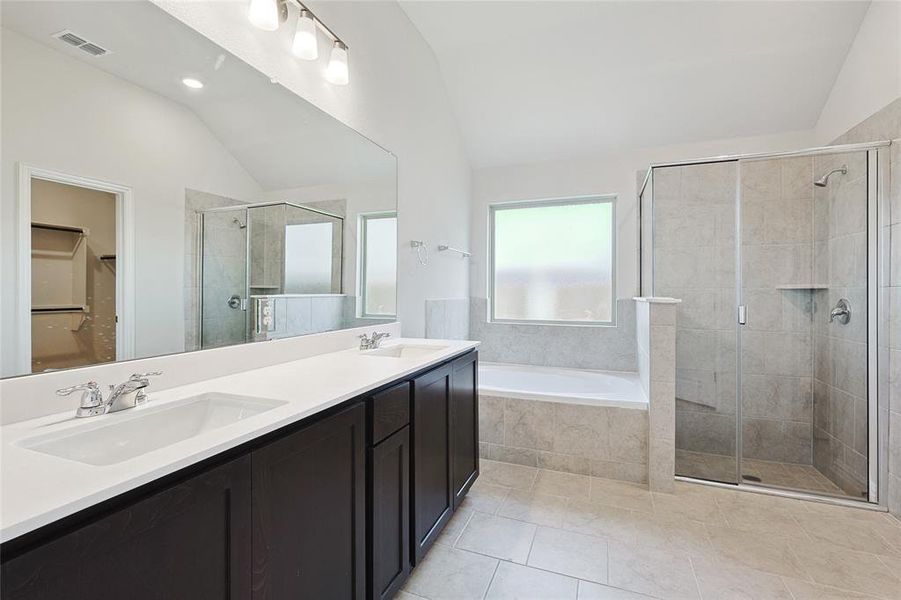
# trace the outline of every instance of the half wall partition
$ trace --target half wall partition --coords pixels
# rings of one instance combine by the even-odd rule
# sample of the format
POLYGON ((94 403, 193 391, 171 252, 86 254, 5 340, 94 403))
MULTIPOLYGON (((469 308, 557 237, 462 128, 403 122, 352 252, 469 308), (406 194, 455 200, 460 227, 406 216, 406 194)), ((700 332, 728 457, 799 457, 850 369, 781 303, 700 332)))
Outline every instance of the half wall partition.
POLYGON ((641 264, 642 295, 680 297, 676 357, 676 475, 734 484, 763 486, 873 502, 879 501, 879 470, 886 468, 879 445, 879 391, 887 389, 887 369, 879 369, 879 348, 889 341, 880 338, 888 310, 882 301, 882 270, 888 255, 887 217, 882 194, 888 171, 887 142, 764 155, 748 155, 652 165, 640 194, 642 251, 641 264))

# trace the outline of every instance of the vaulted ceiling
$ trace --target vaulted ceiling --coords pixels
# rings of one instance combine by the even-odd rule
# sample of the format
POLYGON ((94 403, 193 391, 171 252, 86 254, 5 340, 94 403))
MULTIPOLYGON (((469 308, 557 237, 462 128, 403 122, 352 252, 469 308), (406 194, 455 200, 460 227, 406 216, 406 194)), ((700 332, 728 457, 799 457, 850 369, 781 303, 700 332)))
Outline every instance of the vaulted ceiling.
POLYGON ((404 10, 434 50, 475 167, 561 159, 621 149, 810 129, 814 126, 867 9, 868 2, 799 1, 577 2, 475 1, 416 1, 401 1, 404 10))
POLYGON ((53 49, 189 108, 264 190, 272 190, 394 177, 395 161, 384 150, 280 85, 274 85, 262 74, 149 2, 129 2, 46 0, 41 2, 6 0, 1 3, 3 28, 11 29, 53 49), (95 58, 56 39, 53 34, 67 29, 110 50, 110 54, 95 58), (201 79, 205 85, 202 90, 188 90, 180 81, 187 76, 201 79))

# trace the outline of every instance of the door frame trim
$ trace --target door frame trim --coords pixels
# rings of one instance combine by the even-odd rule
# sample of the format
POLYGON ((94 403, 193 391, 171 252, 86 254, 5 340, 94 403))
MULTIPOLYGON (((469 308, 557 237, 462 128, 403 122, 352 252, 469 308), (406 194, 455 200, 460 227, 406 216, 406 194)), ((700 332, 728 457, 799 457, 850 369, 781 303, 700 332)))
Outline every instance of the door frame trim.
POLYGON ((16 275, 17 293, 16 311, 17 317, 17 374, 31 374, 31 196, 31 180, 38 179, 111 193, 116 197, 116 328, 116 362, 135 358, 135 321, 134 306, 135 302, 134 249, 134 200, 132 188, 116 183, 43 168, 19 161, 17 165, 18 176, 17 183, 18 209, 17 214, 17 271, 16 275))

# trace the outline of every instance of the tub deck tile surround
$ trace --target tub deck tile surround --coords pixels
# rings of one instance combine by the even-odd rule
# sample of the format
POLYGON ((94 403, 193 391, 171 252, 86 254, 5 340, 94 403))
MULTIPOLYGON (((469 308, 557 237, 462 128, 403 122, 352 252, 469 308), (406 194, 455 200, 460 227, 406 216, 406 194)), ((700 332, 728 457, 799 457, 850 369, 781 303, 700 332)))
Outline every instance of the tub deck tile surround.
POLYGON ((481 457, 489 460, 549 470, 595 476, 641 483, 648 482, 648 413, 643 404, 636 403, 637 408, 582 405, 548 401, 498 397, 481 394, 480 399, 479 431, 481 457))
POLYGON ((611 406, 568 402, 562 399, 539 400, 503 396, 504 392, 488 390, 480 394, 480 456, 485 459, 544 469, 638 483, 649 483, 655 491, 672 492, 675 468, 675 338, 676 306, 682 301, 672 298, 634 298, 638 377, 646 402, 635 402, 633 407, 623 406, 621 402, 611 406))
POLYGON ((675 481, 673 494, 649 491, 648 486, 482 460, 482 475, 448 526, 448 532, 417 569, 398 598, 410 600, 509 598, 540 598, 544 600, 730 598, 805 600, 824 599, 897 600, 901 589, 901 522, 884 513, 675 481), (861 551, 856 537, 843 535, 856 529, 883 541, 861 551), (749 518, 757 513, 775 515, 787 526, 775 534, 764 521, 749 518), (746 518, 733 522, 738 506, 746 518))

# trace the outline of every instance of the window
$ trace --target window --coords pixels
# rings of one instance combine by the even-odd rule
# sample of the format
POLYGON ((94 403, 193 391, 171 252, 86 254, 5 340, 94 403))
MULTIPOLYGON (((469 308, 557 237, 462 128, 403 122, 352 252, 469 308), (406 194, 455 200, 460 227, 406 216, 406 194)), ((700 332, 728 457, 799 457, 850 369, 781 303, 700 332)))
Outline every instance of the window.
POLYGON ((395 212, 365 214, 360 216, 360 254, 361 274, 360 279, 361 317, 394 318, 396 314, 396 269, 397 247, 397 220, 395 212))
POLYGON ((285 225, 285 265, 284 290, 285 294, 323 294, 340 293, 333 282, 333 223, 328 222, 285 225))
POLYGON ((614 320, 615 292, 614 284, 615 222, 615 197, 611 196, 588 197, 498 204, 490 207, 490 317, 492 321, 507 321, 558 324, 612 324, 614 320))

